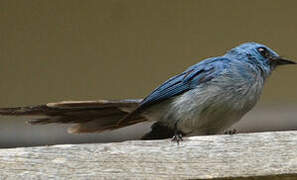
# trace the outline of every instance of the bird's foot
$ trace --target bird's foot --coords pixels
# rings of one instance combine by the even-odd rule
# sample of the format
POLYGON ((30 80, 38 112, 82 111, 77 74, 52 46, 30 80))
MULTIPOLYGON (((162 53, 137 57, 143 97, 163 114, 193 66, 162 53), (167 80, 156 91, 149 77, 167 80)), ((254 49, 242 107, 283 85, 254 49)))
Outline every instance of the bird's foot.
POLYGON ((183 141, 182 134, 180 133, 175 133, 171 140, 172 142, 176 142, 179 146, 179 142, 182 141, 183 141))
POLYGON ((223 133, 226 134, 233 135, 238 133, 239 132, 235 129, 231 129, 233 130, 228 130, 223 133))

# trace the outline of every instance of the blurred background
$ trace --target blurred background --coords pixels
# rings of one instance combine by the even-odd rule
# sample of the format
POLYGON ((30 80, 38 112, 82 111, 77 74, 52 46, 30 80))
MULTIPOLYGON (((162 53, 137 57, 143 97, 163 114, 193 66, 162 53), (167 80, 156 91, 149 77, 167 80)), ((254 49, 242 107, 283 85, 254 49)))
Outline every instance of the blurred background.
MULTIPOLYGON (((285 1, 255 0, 245 1, 231 0, 227 1, 211 0, 190 0, 186 1, 178 0, 111 0, 89 1, 70 0, 32 1, 1 0, 0 6, 0 107, 5 107, 40 104, 64 100, 87 100, 108 99, 143 98, 161 83, 190 66, 205 58, 224 54, 228 49, 247 41, 254 41, 265 44, 277 51, 283 56, 297 61, 297 44, 296 37, 297 29, 296 12, 297 0, 285 1)), ((255 109, 247 114, 238 126, 241 131, 291 129, 297 129, 297 66, 285 66, 276 70, 266 84, 262 98, 255 109)), ((25 123, 25 118, 0 117, 0 147, 9 147, 39 145, 63 143, 85 143, 117 141, 127 139, 136 139, 144 130, 148 130, 148 126, 138 125, 132 128, 103 134, 73 135, 67 134, 65 125, 31 126, 25 123)))

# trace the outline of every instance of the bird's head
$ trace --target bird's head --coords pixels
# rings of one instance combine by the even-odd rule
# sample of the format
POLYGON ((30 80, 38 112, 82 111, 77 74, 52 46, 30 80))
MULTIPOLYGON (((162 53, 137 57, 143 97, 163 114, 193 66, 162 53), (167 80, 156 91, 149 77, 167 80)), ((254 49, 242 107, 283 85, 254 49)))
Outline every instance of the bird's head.
POLYGON ((248 62, 254 65, 255 65, 268 74, 274 69, 278 66, 282 65, 295 64, 296 64, 296 62, 286 59, 280 56, 274 51, 265 45, 253 42, 249 42, 240 45, 230 50, 226 55, 239 60, 242 61, 248 62))

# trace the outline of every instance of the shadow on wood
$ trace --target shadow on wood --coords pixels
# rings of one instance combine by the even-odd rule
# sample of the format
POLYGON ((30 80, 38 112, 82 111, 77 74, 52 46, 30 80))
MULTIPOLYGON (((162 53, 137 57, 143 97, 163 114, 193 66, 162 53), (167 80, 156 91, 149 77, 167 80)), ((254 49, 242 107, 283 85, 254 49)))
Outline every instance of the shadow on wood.
POLYGON ((179 146, 168 139, 164 140, 150 141, 128 141, 120 143, 96 144, 64 145, 7 149, 0 149, 0 179, 9 177, 13 179, 36 178, 46 179, 50 178, 69 179, 91 179, 110 178, 117 179, 121 178, 146 179, 217 179, 297 179, 297 131, 287 131, 285 132, 271 132, 229 135, 201 136, 185 138, 179 146))

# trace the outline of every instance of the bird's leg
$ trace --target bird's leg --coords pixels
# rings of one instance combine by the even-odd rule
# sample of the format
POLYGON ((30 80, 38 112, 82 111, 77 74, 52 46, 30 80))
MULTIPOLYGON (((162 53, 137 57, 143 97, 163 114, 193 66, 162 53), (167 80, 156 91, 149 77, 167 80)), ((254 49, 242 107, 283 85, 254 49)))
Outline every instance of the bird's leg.
POLYGON ((179 146, 179 142, 184 140, 182 138, 182 134, 179 130, 178 132, 177 125, 177 121, 174 126, 174 135, 171 140, 174 141, 176 141, 179 146))
POLYGON ((239 132, 235 129, 230 129, 232 130, 228 130, 223 133, 226 134, 233 135, 239 132))

